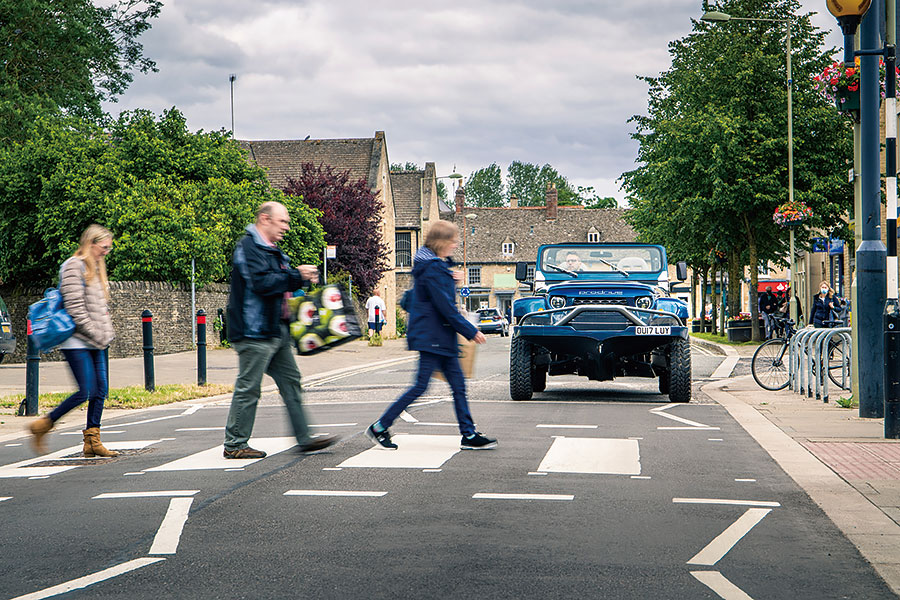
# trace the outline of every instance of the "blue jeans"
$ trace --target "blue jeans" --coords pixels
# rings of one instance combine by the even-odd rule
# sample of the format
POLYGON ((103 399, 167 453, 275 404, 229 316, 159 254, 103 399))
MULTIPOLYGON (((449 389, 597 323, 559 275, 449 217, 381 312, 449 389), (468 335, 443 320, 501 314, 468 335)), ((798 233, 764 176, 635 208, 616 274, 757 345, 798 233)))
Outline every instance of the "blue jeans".
POLYGON ((108 376, 104 350, 94 349, 63 349, 63 354, 70 367, 79 389, 67 398, 47 416, 54 422, 64 415, 84 402, 88 400, 87 421, 86 428, 100 427, 100 423, 105 399, 108 392, 108 376))
POLYGON ((475 433, 475 426, 470 413, 467 401, 464 377, 459 362, 458 355, 448 356, 427 352, 420 352, 417 374, 413 386, 402 395, 392 404, 388 408, 378 420, 384 428, 388 429, 404 409, 425 393, 433 372, 439 370, 443 373, 453 392, 454 407, 461 434, 467 436, 475 433))

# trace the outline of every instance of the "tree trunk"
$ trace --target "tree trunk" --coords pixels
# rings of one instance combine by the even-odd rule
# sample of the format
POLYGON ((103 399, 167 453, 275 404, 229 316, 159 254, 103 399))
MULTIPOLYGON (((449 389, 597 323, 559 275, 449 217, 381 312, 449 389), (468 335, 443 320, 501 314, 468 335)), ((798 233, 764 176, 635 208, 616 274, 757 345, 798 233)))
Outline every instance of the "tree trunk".
POLYGON ((762 337, 759 327, 758 275, 758 252, 753 231, 745 214, 744 220, 748 243, 750 276, 750 304, 752 341, 761 341, 762 337))
POLYGON ((700 332, 707 332, 706 319, 706 310, 708 282, 709 266, 704 266, 701 272, 701 283, 700 300, 701 305, 700 307, 701 323, 700 332))
POLYGON ((739 318, 742 308, 742 297, 743 266, 740 260, 740 252, 736 250, 729 250, 728 275, 729 282, 728 291, 728 298, 727 305, 729 308, 729 314, 732 319, 739 318))
POLYGON ((696 270, 692 268, 691 271, 690 296, 691 312, 691 318, 696 319, 697 308, 696 304, 697 294, 697 283, 696 270))
POLYGON ((718 332, 718 320, 719 298, 720 290, 718 287, 718 266, 714 264, 711 269, 712 273, 712 309, 711 313, 712 331, 711 331, 715 336, 718 332))
POLYGON ((720 289, 719 293, 720 301, 719 326, 719 335, 726 336, 725 323, 726 311, 725 278, 726 271, 723 264, 720 267, 720 289))

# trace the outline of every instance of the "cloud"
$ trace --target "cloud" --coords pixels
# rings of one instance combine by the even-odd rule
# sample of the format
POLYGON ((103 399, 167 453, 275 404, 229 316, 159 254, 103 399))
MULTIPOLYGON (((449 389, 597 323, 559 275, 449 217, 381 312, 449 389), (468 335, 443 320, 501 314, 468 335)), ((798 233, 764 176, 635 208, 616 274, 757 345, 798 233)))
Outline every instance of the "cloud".
MULTIPOLYGON (((628 118, 646 111, 647 87, 635 75, 655 75, 669 66, 668 42, 688 34, 701 9, 699 0, 634 0, 616 3, 576 0, 459 1, 451 4, 348 0, 182 0, 171 0, 143 39, 146 55, 157 61, 160 73, 135 76, 135 83, 112 109, 145 108, 159 112, 174 105, 184 112, 192 130, 230 128, 230 73, 234 73, 235 136, 246 139, 369 137, 378 129, 386 132, 391 161, 436 162, 441 175, 455 167, 464 174, 495 162, 504 167, 514 160, 550 164, 572 181, 621 198, 614 181, 633 166, 637 150, 628 118)), ((813 0, 803 0, 805 10, 821 10, 813 0)), ((828 14, 815 24, 834 29, 828 14)))

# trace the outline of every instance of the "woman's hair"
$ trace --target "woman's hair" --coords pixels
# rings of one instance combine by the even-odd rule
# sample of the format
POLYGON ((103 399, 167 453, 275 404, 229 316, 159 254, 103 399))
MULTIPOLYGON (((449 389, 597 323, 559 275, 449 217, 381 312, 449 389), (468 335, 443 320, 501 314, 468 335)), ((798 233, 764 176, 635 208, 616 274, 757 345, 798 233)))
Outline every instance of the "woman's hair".
POLYGON ((456 224, 445 220, 439 220, 432 224, 425 237, 425 246, 439 256, 446 245, 452 242, 458 238, 459 230, 456 224))
POLYGON ((832 297, 833 295, 833 291, 828 281, 824 280, 820 283, 820 290, 823 285, 829 288, 828 289, 827 295, 828 297, 832 297))
POLYGON ((83 232, 80 239, 79 247, 72 256, 81 258, 85 264, 85 282, 90 283, 97 276, 101 284, 108 299, 109 299, 109 287, 106 270, 105 257, 101 255, 99 259, 95 259, 91 250, 92 244, 108 240, 112 241, 113 236, 111 232, 103 226, 96 224, 91 224, 83 232))

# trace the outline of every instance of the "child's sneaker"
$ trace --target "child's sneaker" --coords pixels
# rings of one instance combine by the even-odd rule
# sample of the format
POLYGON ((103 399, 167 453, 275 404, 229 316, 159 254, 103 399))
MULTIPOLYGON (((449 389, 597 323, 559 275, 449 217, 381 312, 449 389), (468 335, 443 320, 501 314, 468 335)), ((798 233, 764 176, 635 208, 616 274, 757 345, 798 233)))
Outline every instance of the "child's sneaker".
POLYGON ((394 450, 398 449, 398 445, 392 442, 390 434, 386 428, 380 432, 376 432, 373 424, 368 427, 365 432, 368 438, 372 440, 377 445, 384 449, 390 450, 394 450))
POLYGON ((460 447, 463 450, 483 450, 496 448, 498 444, 496 439, 489 438, 478 432, 476 432, 469 436, 462 436, 460 447))

